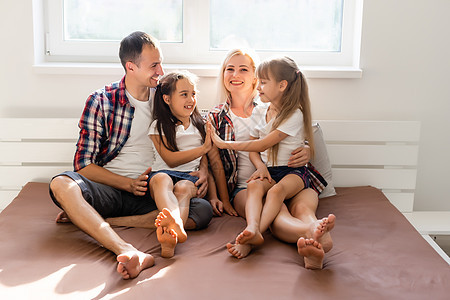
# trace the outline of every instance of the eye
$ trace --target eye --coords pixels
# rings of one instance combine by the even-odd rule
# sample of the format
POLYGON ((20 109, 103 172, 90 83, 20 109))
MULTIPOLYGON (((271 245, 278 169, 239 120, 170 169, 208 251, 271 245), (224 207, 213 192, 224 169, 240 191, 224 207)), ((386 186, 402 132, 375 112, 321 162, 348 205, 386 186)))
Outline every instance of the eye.
POLYGON ((246 68, 242 68, 241 71, 244 72, 248 72, 248 69, 246 68))
POLYGON ((232 68, 226 68, 225 71, 229 72, 233 72, 235 70, 232 68))

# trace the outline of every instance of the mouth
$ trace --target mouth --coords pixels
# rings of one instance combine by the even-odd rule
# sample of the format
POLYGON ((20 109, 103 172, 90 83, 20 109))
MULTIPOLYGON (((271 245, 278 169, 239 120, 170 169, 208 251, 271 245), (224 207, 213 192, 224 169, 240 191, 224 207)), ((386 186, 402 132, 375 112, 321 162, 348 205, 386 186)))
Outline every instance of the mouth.
POLYGON ((186 109, 190 109, 189 110, 193 108, 195 106, 191 105, 187 105, 183 107, 186 109))
POLYGON ((229 82, 231 83, 229 84, 234 85, 241 85, 245 82, 241 81, 233 81, 235 80, 229 82))

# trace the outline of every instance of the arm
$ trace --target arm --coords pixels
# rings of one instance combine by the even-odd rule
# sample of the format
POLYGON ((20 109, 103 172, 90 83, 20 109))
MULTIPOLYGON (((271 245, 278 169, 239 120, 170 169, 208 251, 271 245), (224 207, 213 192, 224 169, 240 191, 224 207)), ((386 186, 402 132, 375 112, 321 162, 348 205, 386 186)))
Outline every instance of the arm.
POLYGON ((310 161, 311 155, 310 148, 307 144, 303 146, 298 148, 293 151, 292 150, 291 157, 289 158, 288 165, 290 167, 301 167, 305 165, 310 161))
POLYGON ((132 193, 138 196, 144 196, 147 189, 147 183, 148 175, 151 171, 151 168, 149 168, 142 174, 138 178, 134 179, 122 176, 114 173, 104 168, 94 164, 90 164, 77 172, 90 180, 107 185, 122 190, 132 193))
MULTIPOLYGON (((210 150, 211 146, 211 139, 207 137, 204 144, 198 147, 187 150, 179 151, 172 151, 166 148, 162 142, 159 135, 150 135, 151 138, 158 152, 168 166, 172 168, 187 163, 204 155, 210 150)), ((162 138, 165 139, 164 135, 162 138)))
POLYGON ((268 170, 266 166, 262 160, 260 154, 256 152, 252 152, 250 153, 249 154, 249 158, 253 164, 255 166, 256 170, 250 177, 247 181, 247 183, 253 180, 259 179, 260 180, 264 180, 264 178, 267 178, 270 184, 272 181, 272 179, 268 170))
POLYGON ((223 149, 230 149, 239 151, 256 152, 262 152, 278 143, 287 137, 288 135, 278 130, 274 130, 262 139, 257 139, 253 138, 248 141, 224 141, 212 130, 211 136, 214 143, 218 148, 223 149))
MULTIPOLYGON (((208 152, 208 156, 213 174, 215 178, 213 178, 219 194, 219 197, 223 204, 223 207, 228 214, 234 216, 238 216, 237 212, 233 208, 229 200, 229 197, 227 185, 226 178, 219 152, 217 147, 212 147, 212 149, 208 152)), ((212 190, 212 196, 217 198, 217 194, 212 190)))

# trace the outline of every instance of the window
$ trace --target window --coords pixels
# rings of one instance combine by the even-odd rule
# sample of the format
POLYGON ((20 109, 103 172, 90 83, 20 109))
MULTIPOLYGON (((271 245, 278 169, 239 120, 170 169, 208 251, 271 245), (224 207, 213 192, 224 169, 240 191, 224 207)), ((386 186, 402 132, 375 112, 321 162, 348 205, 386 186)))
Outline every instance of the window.
POLYGON ((148 32, 160 40, 165 64, 209 64, 216 65, 220 63, 228 49, 247 46, 256 50, 261 59, 277 54, 284 54, 292 57, 302 66, 318 67, 325 66, 358 68, 362 13, 362 0, 233 0, 131 0, 126 2, 119 0, 43 0, 45 16, 45 61, 88 62, 118 62, 118 51, 120 40, 128 34, 136 30, 148 32))

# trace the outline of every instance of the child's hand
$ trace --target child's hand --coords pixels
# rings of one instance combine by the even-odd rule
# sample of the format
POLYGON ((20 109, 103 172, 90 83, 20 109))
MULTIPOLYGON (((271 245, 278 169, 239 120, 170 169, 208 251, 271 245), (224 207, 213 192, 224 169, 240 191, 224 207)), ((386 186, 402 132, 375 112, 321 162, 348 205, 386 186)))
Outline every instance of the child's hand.
POLYGON ((222 216, 223 210, 223 204, 220 200, 216 198, 217 199, 213 199, 209 200, 209 201, 211 205, 213 210, 213 214, 216 216, 222 216))
POLYGON ((232 216, 238 216, 237 212, 235 210, 229 201, 224 201, 223 204, 223 208, 227 214, 231 215, 232 216))
MULTIPOLYGON (((211 136, 212 141, 218 148, 222 149, 226 148, 226 143, 219 137, 215 131, 214 129, 213 131, 211 127, 211 136)), ((212 128, 212 125, 210 125, 211 126, 212 128)))
POLYGON ((259 179, 260 180, 264 180, 266 177, 269 183, 273 182, 270 174, 266 166, 262 166, 258 168, 257 169, 250 177, 246 182, 250 182, 251 180, 255 180, 259 179))
POLYGON ((211 150, 212 146, 211 134, 212 130, 211 128, 212 126, 210 122, 211 121, 207 121, 206 128, 206 132, 205 141, 203 145, 205 153, 205 154, 209 152, 211 150))

